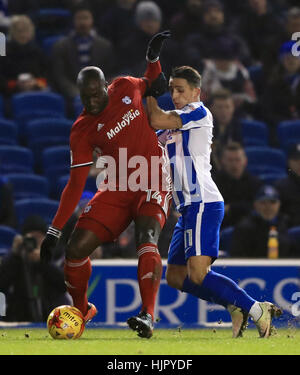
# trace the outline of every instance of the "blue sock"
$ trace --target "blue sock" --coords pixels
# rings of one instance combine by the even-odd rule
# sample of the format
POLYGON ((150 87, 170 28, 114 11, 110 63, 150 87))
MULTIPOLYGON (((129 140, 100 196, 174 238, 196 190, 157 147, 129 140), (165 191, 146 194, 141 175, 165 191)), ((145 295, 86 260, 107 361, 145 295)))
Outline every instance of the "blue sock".
POLYGON ((225 276, 220 274, 213 271, 209 271, 205 277, 201 285, 202 287, 211 292, 214 298, 219 298, 220 300, 224 300, 229 304, 239 307, 245 311, 249 312, 252 306, 256 301, 251 297, 232 280, 225 276))
POLYGON ((202 285, 199 285, 192 282, 187 276, 184 281, 182 289, 182 291, 190 294, 196 297, 213 303, 223 305, 226 309, 228 304, 224 299, 220 298, 213 293, 202 285))

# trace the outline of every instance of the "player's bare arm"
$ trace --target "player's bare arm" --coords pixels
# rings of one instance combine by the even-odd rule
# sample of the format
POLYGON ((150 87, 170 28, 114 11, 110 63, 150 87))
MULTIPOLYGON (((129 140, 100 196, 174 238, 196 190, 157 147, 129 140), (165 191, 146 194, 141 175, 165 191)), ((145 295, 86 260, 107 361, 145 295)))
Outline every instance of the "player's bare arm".
POLYGON ((148 116, 150 124, 154 129, 177 129, 182 127, 182 121, 179 115, 174 111, 165 111, 160 108, 157 103, 156 99, 152 97, 146 97, 148 116))

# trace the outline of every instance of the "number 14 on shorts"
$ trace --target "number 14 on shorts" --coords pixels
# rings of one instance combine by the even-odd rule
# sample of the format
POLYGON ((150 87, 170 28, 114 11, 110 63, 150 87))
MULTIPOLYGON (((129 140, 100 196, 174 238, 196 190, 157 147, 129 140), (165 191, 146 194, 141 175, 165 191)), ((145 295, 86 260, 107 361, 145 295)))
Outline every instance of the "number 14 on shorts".
POLYGON ((162 197, 160 192, 158 191, 153 192, 152 190, 147 190, 146 189, 147 193, 146 201, 149 202, 152 200, 150 199, 155 199, 159 205, 162 201, 162 197))

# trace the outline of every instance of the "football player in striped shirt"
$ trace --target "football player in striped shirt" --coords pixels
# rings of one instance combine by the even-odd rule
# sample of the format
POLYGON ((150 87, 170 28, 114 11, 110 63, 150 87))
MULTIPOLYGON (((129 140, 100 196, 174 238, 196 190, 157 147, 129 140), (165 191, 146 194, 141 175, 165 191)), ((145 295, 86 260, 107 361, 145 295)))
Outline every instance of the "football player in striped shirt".
POLYGON ((223 198, 211 176, 210 154, 213 135, 213 118, 211 113, 200 100, 201 86, 201 76, 196 70, 188 66, 183 66, 174 69, 169 80, 169 87, 175 110, 171 111, 164 111, 160 109, 155 98, 147 97, 148 114, 151 126, 156 129, 161 129, 159 136, 160 140, 164 143, 169 157, 173 181, 173 199, 176 207, 181 215, 175 227, 169 250, 166 277, 168 284, 174 288, 211 302, 222 305, 230 312, 232 319, 233 337, 240 337, 247 325, 249 314, 256 324, 261 337, 268 337, 272 331, 272 317, 280 315, 281 310, 270 302, 258 302, 251 297, 232 280, 227 277, 212 270, 210 265, 218 258, 219 242, 219 232, 224 214, 224 203, 223 198))

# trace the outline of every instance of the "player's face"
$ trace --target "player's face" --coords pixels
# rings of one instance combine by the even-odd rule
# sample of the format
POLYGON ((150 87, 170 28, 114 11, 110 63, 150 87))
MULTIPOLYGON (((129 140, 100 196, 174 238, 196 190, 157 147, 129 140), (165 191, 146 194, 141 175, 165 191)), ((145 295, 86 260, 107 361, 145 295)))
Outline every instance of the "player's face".
POLYGON ((90 80, 85 86, 81 88, 80 94, 83 105, 85 108, 87 113, 94 115, 98 114, 104 110, 108 103, 107 83, 99 80, 90 80))
POLYGON ((170 78, 169 83, 169 88, 172 99, 173 102, 176 109, 180 109, 190 103, 199 101, 200 99, 200 89, 192 86, 188 83, 186 79, 180 78, 170 78))

